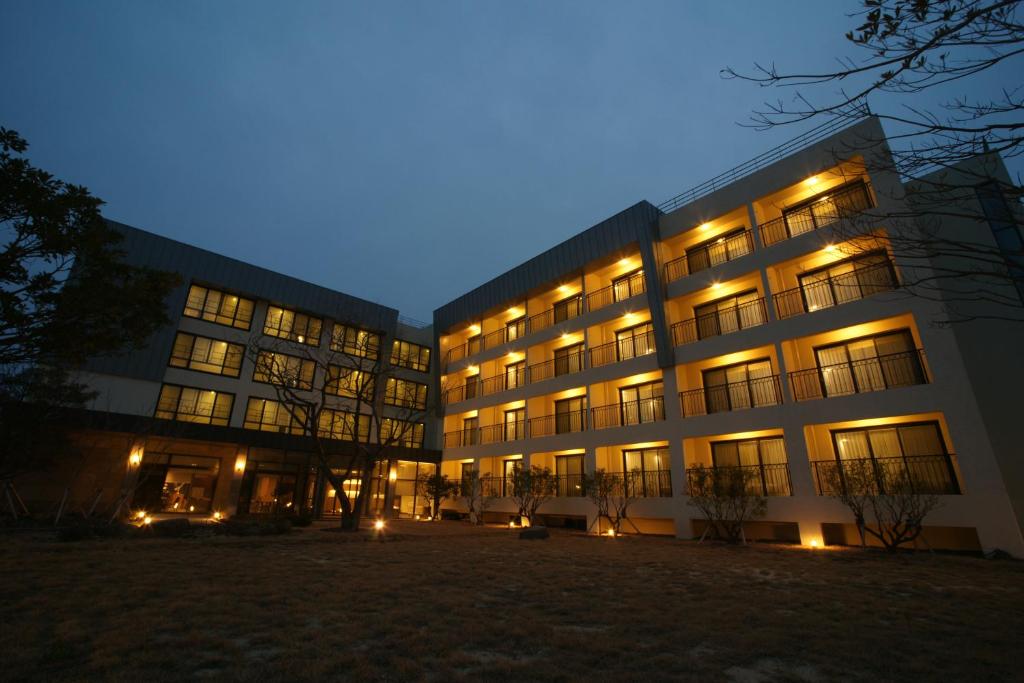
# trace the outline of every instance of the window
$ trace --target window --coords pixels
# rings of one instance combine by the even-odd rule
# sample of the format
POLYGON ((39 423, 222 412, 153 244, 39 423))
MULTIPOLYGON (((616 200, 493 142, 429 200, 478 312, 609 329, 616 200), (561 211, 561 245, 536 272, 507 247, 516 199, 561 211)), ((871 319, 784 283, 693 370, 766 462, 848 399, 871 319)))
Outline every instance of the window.
POLYGON ((647 322, 625 329, 616 331, 616 342, 617 360, 622 361, 649 354, 655 351, 653 332, 653 327, 651 323, 647 322))
POLYGON ((579 316, 582 312, 582 306, 583 298, 581 294, 575 294, 554 304, 552 309, 554 323, 562 322, 579 316))
POLYGON ((518 472, 522 471, 522 459, 516 459, 514 460, 507 460, 503 461, 503 475, 501 496, 511 496, 514 492, 515 479, 518 472))
POLYGON ((480 381, 479 373, 475 374, 467 375, 465 379, 464 392, 464 399, 468 400, 476 397, 478 392, 478 388, 480 381))
POLYGON ((570 496, 584 496, 583 482, 584 462, 584 455, 555 456, 555 472, 557 480, 557 486, 556 495, 561 497, 570 496))
POLYGON ((695 320, 698 339, 721 335, 764 324, 766 320, 764 305, 755 289, 703 304, 695 308, 695 320))
POLYGON ((751 241, 745 227, 740 227, 724 234, 694 246, 686 251, 688 270, 691 274, 713 267, 751 253, 751 241))
POLYGON ((423 448, 425 423, 407 421, 391 418, 382 418, 380 428, 381 432, 380 442, 384 444, 391 444, 413 448, 423 448))
POLYGON ((154 417, 187 422, 225 426, 229 424, 234 397, 232 394, 183 386, 163 384, 154 417))
POLYGON ((575 344, 554 350, 554 375, 557 376, 579 372, 583 369, 584 357, 584 344, 575 344))
POLYGON ((585 415, 584 396, 565 399, 555 401, 555 433, 559 434, 577 432, 582 431, 584 427, 584 413, 585 415))
POLYGON ((288 406, 280 401, 256 398, 249 398, 243 426, 247 429, 301 435, 305 434, 306 410, 300 406, 288 406))
POLYGON ((368 442, 370 429, 371 417, 367 414, 356 414, 351 412, 329 409, 323 409, 319 417, 318 432, 321 437, 340 440, 353 441, 364 443, 368 442))
POLYGON ((877 292, 892 290, 897 283, 891 262, 886 251, 878 251, 830 264, 825 267, 802 274, 798 277, 805 311, 810 312, 863 298, 877 292))
POLYGON ((866 184, 858 180, 840 187, 832 188, 782 211, 788 235, 792 237, 820 228, 872 205, 866 184))
POLYGON ((752 486, 759 495, 785 496, 791 495, 786 453, 782 436, 754 439, 711 442, 713 467, 733 467, 756 468, 758 477, 752 486))
POLYGON ((410 342, 396 339, 393 343, 392 353, 390 361, 392 365, 403 367, 422 372, 429 372, 430 348, 410 342))
POLYGON ((769 405, 777 405, 780 401, 777 381, 772 372, 770 359, 760 359, 754 361, 704 370, 703 379, 707 412, 711 413, 736 410, 769 405))
POLYGON ((243 476, 240 488, 238 507, 240 512, 251 514, 275 514, 289 512, 295 503, 295 499, 298 468, 280 463, 260 462, 250 462, 243 476))
POLYGON ((256 361, 252 381, 303 390, 312 390, 315 369, 315 363, 311 360, 285 354, 267 351, 260 351, 256 361))
POLYGON ((264 334, 312 346, 319 346, 322 326, 322 320, 305 314, 275 306, 269 306, 264 327, 264 334))
POLYGON ((664 419, 663 383, 659 380, 651 382, 620 388, 620 408, 622 425, 632 425, 664 419))
POLYGON ((332 333, 331 346, 332 350, 371 360, 378 359, 380 351, 381 335, 358 327, 339 324, 335 324, 332 333))
POLYGON ((521 338, 526 332, 526 317, 521 317, 519 318, 508 322, 506 325, 505 341, 510 342, 521 338))
POLYGON ((670 497, 672 493, 668 448, 649 448, 643 449, 623 450, 623 468, 625 473, 627 489, 633 496, 650 497, 670 497))
POLYGON ((612 284, 613 296, 615 302, 622 301, 645 292, 645 285, 642 268, 621 276, 613 280, 612 284))
POLYGON ((479 417, 463 418, 462 439, 462 445, 475 445, 479 443, 479 417))
POLYGON ((525 360, 510 364, 505 366, 505 389, 512 389, 520 387, 525 383, 526 364, 525 360))
POLYGON ((139 470, 139 483, 133 499, 134 506, 147 511, 173 513, 209 513, 212 507, 220 461, 215 458, 154 453, 145 453, 139 470))
POLYGON ((886 481, 891 482, 902 476, 908 476, 913 487, 921 492, 940 493, 959 493, 957 479, 938 422, 925 422, 894 425, 860 429, 838 430, 832 432, 836 460, 841 470, 844 462, 871 460, 880 485, 884 486, 886 481))
POLYGON ((254 301, 197 285, 192 285, 189 291, 183 315, 245 330, 250 328, 254 307, 254 301))
POLYGON ((482 336, 478 334, 468 338, 466 343, 467 355, 472 355, 480 352, 481 348, 482 336))
POLYGON ((336 365, 329 365, 328 372, 326 391, 334 395, 350 398, 357 398, 366 404, 374 401, 375 381, 375 376, 367 371, 346 368, 336 365))
POLYGON ((520 408, 505 411, 504 416, 503 441, 511 441, 525 438, 525 429, 526 425, 525 414, 525 408, 520 408))
POLYGON ((241 345, 190 334, 177 332, 169 364, 170 366, 232 377, 239 377, 245 347, 241 345))
POLYGON ((821 380, 826 396, 836 396, 880 390, 895 387, 922 384, 927 381, 910 330, 900 330, 894 332, 842 342, 837 344, 815 348, 815 353, 821 380))
POLYGON ((398 378, 387 378, 384 401, 388 405, 421 409, 426 409, 427 393, 427 385, 398 378))

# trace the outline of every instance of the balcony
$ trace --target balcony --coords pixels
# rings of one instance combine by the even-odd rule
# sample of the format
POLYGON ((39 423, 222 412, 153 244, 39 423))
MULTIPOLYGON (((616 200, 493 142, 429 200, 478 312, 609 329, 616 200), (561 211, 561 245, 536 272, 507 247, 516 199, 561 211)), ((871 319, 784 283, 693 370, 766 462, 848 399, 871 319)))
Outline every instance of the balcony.
POLYGON ((531 333, 545 329, 557 324, 580 316, 583 312, 583 295, 581 294, 560 302, 542 312, 529 317, 526 326, 527 331, 531 333))
MULTIPOLYGON (((749 473, 749 494, 761 496, 792 496, 792 490, 790 474, 787 462, 773 464, 734 466, 716 467, 715 470, 720 471, 725 470, 749 473)), ((688 485, 693 486, 694 469, 687 470, 688 485)))
POLYGON ((565 474, 563 475, 554 475, 555 481, 555 497, 581 497, 585 495, 584 482, 584 474, 565 474))
POLYGON ((862 299, 880 292, 891 291, 899 287, 893 264, 888 262, 855 268, 849 272, 834 276, 828 275, 816 281, 776 293, 773 298, 778 317, 783 319, 819 310, 862 299))
POLYGON ((463 429, 444 433, 444 448, 456 448, 458 447, 478 445, 480 442, 480 428, 474 428, 470 429, 463 429))
POLYGON ((666 263, 664 267, 666 282, 672 282, 686 276, 750 254, 753 250, 752 234, 748 229, 737 234, 706 243, 689 250, 682 256, 666 263))
POLYGON ((664 398, 660 396, 650 398, 624 402, 592 408, 591 424, 593 429, 599 429, 623 426, 629 426, 658 421, 665 419, 664 404, 664 398))
POLYGON ((919 349, 889 354, 797 371, 789 373, 795 400, 800 401, 870 392, 928 383, 929 379, 924 364, 924 351, 919 349))
POLYGON ((655 353, 655 341, 654 332, 650 331, 635 335, 631 335, 590 349, 590 367, 595 368, 655 353))
POLYGON ((866 184, 859 180, 825 193, 784 211, 781 217, 763 223, 760 227, 761 242, 766 247, 807 232, 811 232, 833 224, 842 219, 849 218, 866 209, 874 207, 866 184))
POLYGON ((674 346, 692 343, 700 340, 762 325, 767 321, 765 299, 760 297, 751 301, 705 314, 673 324, 671 329, 674 346))
POLYGON ((687 417, 759 407, 778 405, 782 403, 782 395, 779 375, 769 375, 743 381, 706 387, 679 393, 683 415, 687 417))
POLYGON ((529 438, 535 438, 567 433, 580 432, 586 430, 586 410, 579 410, 529 418, 529 438))
POLYGON ((636 470, 624 473, 625 492, 627 497, 642 497, 647 498, 672 497, 671 470, 664 469, 647 471, 636 470))
POLYGON ((526 420, 518 420, 485 426, 479 428, 481 444, 504 442, 509 442, 526 439, 526 420))
POLYGON ((533 383, 560 376, 577 373, 584 369, 584 353, 580 351, 551 359, 527 367, 528 382, 533 383))
POLYGON ((642 271, 616 281, 611 285, 597 290, 586 295, 587 311, 595 311, 617 302, 623 301, 646 292, 646 283, 642 271))
POLYGON ((887 484, 891 487, 893 482, 906 481, 914 493, 929 495, 954 495, 961 494, 952 454, 941 454, 816 461, 811 462, 816 491, 820 495, 837 495, 846 484, 846 473, 853 462, 862 467, 869 467, 877 492, 885 493, 887 484))

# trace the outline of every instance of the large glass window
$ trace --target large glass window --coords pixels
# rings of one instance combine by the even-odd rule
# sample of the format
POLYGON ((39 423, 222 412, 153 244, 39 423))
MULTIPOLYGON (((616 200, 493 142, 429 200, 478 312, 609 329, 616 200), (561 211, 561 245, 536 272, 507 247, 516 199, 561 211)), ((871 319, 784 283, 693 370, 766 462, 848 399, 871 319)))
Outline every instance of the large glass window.
POLYGON ((316 363, 312 360, 275 352, 265 351, 260 351, 254 368, 253 381, 304 390, 312 390, 316 363))
POLYGON ((895 481, 904 474, 909 478, 911 485, 922 492, 943 493, 959 493, 956 476, 938 422, 925 422, 858 429, 836 430, 832 432, 836 458, 841 469, 846 461, 871 461, 879 484, 884 488, 886 483, 895 481))
POLYGON ((652 323, 647 322, 625 329, 616 331, 617 359, 621 361, 653 353, 655 349, 652 323))
POLYGON ((746 255, 751 252, 751 241, 744 227, 738 228, 694 246, 686 251, 688 272, 692 274, 746 255))
POLYGON ((462 438, 462 445, 475 445, 479 443, 479 420, 476 416, 463 419, 462 438))
POLYGON ((921 384, 927 380, 911 334, 907 329, 894 332, 842 342, 838 344, 815 348, 821 381, 827 397, 881 390, 886 388, 921 384))
POLYGON ((521 338, 526 332, 526 317, 520 317, 520 318, 510 321, 506 325, 505 341, 510 342, 521 338))
POLYGON ((562 322, 576 317, 580 315, 582 311, 582 294, 575 294, 563 300, 554 303, 552 309, 554 323, 562 322))
POLYGON ((505 389, 513 389, 521 386, 525 383, 526 369, 526 365, 525 360, 506 365, 504 370, 505 376, 505 389))
POLYGON ((557 376, 579 372, 583 369, 584 359, 584 344, 574 344, 572 345, 560 348, 554 350, 554 375, 557 376))
POLYGON ((864 298, 878 292, 892 290, 896 285, 896 278, 887 253, 883 250, 857 256, 799 275, 799 281, 805 310, 809 312, 864 298))
POLYGON ((631 425, 664 419, 663 382, 657 381, 619 388, 620 397, 621 425, 631 425))
POLYGON ((621 276, 613 280, 612 284, 613 296, 615 302, 622 301, 645 292, 645 283, 642 268, 621 276))
POLYGON ((297 479, 297 468, 286 464, 250 461, 241 481, 238 507, 240 512, 251 514, 277 514, 291 510, 295 502, 297 479))
POLYGON ((318 430, 320 437, 340 440, 355 441, 363 443, 368 443, 371 420, 370 414, 357 414, 351 412, 329 409, 325 409, 320 412, 318 430))
POLYGON ((275 400, 255 398, 249 398, 243 426, 247 429, 302 435, 306 433, 305 427, 306 417, 305 409, 300 406, 290 406, 275 400))
POLYGON ((332 333, 331 346, 332 350, 371 360, 375 360, 379 357, 381 340, 380 334, 353 326, 339 324, 335 324, 332 333))
POLYGON ((189 291, 183 315, 245 330, 250 328, 255 304, 253 300, 231 295, 224 292, 192 284, 189 291))
POLYGON ((772 373, 771 363, 769 359, 762 359, 703 371, 703 378, 707 412, 711 413, 778 404, 780 400, 777 383, 772 373))
POLYGON ((357 398, 366 404, 373 401, 375 386, 375 377, 371 372, 333 365, 329 365, 328 372, 326 391, 334 395, 350 398, 357 398))
POLYGON ((623 451, 623 465, 628 489, 635 495, 645 497, 672 496, 669 460, 669 448, 658 448, 634 449, 623 451))
POLYGON ((219 460, 215 458, 154 453, 145 453, 139 472, 139 482, 133 500, 134 507, 149 512, 211 513, 219 468, 219 460))
POLYGON ((557 479, 557 496, 584 496, 583 482, 584 464, 584 455, 579 455, 555 456, 555 472, 557 479))
POLYGON ((583 396, 564 399, 555 401, 555 433, 557 434, 577 432, 582 431, 584 427, 585 399, 583 396))
POLYGON ((190 334, 177 332, 169 364, 171 366, 231 377, 239 376, 245 348, 241 345, 190 334))
POLYGON ((180 421, 225 426, 229 424, 234 395, 227 393, 168 384, 163 384, 154 417, 180 421))
POLYGON ((711 442, 713 465, 717 467, 737 467, 750 468, 756 471, 757 475, 752 485, 760 495, 790 495, 789 475, 783 437, 766 437, 766 438, 711 442))
POLYGON ((422 372, 429 372, 430 348, 402 340, 395 340, 393 344, 392 353, 390 361, 392 365, 403 367, 422 372))
POLYGON ((427 385, 399 378, 387 378, 384 399, 385 404, 394 406, 415 408, 421 410, 426 408, 427 394, 427 385))
POLYGON ((756 290, 751 290, 700 305, 695 310, 695 319, 698 339, 721 335, 764 324, 766 320, 765 309, 756 290))
POLYGON ((382 418, 380 428, 381 433, 380 438, 381 443, 417 448, 423 448, 425 424, 420 422, 413 422, 392 418, 382 418))
POLYGON ((526 425, 525 416, 525 408, 516 408, 518 409, 506 410, 504 413, 504 431, 503 438, 506 442, 525 438, 526 425))
POLYGON ((264 334, 292 341, 311 346, 319 346, 322 327, 322 319, 276 306, 269 306, 264 327, 264 334))

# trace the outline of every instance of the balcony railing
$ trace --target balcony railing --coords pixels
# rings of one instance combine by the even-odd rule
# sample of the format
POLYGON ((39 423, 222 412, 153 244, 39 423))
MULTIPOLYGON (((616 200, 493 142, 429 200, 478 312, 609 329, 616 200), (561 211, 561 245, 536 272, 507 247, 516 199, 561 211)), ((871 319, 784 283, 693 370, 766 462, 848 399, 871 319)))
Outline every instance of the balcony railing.
POLYGON ((591 423, 593 429, 599 429, 622 426, 627 426, 663 420, 665 419, 664 404, 664 398, 660 396, 652 398, 630 401, 592 408, 591 423))
POLYGON ((555 414, 529 418, 529 438, 534 438, 566 433, 580 432, 586 430, 586 410, 577 410, 555 414))
POLYGON ((641 471, 637 470, 625 473, 624 478, 627 495, 637 497, 672 497, 671 470, 661 470, 641 471))
POLYGON ((879 292, 895 290, 899 285, 893 265, 888 262, 856 268, 849 272, 834 276, 828 276, 821 280, 777 293, 773 298, 778 317, 783 319, 865 298, 879 292))
POLYGON ((555 475, 556 482, 555 495, 558 497, 581 497, 585 495, 584 484, 584 474, 564 474, 562 475, 555 475))
POLYGON ((782 404, 782 395, 779 375, 771 375, 739 382, 717 385, 681 392, 679 395, 684 416, 692 416, 782 404))
POLYGON ((789 373, 795 400, 800 401, 870 392, 928 383, 929 379, 923 362, 924 350, 917 350, 881 355, 876 357, 857 360, 789 373))
POLYGON ((518 420, 518 421, 502 423, 480 427, 480 443, 484 444, 502 442, 509 442, 524 439, 526 438, 526 420, 518 420))
POLYGON ((548 309, 538 314, 532 316, 528 319, 527 328, 528 332, 535 332, 548 328, 555 324, 578 317, 583 313, 583 295, 581 294, 576 297, 567 301, 560 302, 557 306, 548 309))
POLYGON ((840 220, 852 217, 859 212, 872 207, 873 203, 866 185, 859 181, 829 192, 823 196, 795 209, 784 212, 783 216, 766 222, 760 226, 761 241, 766 247, 787 239, 831 225, 840 220))
POLYGON ((655 340, 653 331, 622 338, 590 349, 590 366, 594 368, 654 353, 655 349, 655 340))
POLYGON ((480 477, 481 491, 485 497, 503 497, 512 496, 514 489, 514 479, 510 477, 505 477, 498 475, 484 475, 480 477))
POLYGON ((699 272, 726 262, 734 260, 751 253, 753 249, 752 233, 747 229, 740 233, 729 237, 723 237, 717 240, 687 251, 683 256, 668 262, 664 265, 666 282, 677 280, 687 275, 699 272))
POLYGON ((906 481, 914 492, 922 494, 953 495, 961 493, 952 454, 942 454, 819 461, 811 461, 817 495, 837 495, 847 484, 846 474, 853 462, 870 466, 875 491, 886 493, 886 485, 891 487, 894 482, 906 481))
POLYGON ((532 383, 559 376, 577 373, 584 369, 584 353, 580 351, 528 366, 527 371, 528 381, 532 383))
POLYGON ((677 346, 695 342, 699 340, 762 325, 768 322, 764 298, 758 298, 751 301, 705 314, 673 324, 671 327, 674 345, 677 346))
POLYGON ((481 442, 480 438, 481 436, 479 428, 469 428, 450 432, 444 433, 444 444, 446 448, 455 448, 465 446, 477 445, 481 442))
MULTIPOLYGON (((750 493, 763 496, 788 496, 792 495, 790 472, 787 463, 772 463, 774 464, 735 466, 723 466, 714 468, 718 470, 734 470, 751 473, 749 481, 750 493)), ((688 485, 693 485, 694 470, 687 470, 688 485)))
POLYGON ((587 311, 595 311, 612 304, 646 292, 646 284, 643 272, 638 272, 625 279, 616 282, 586 295, 587 311))

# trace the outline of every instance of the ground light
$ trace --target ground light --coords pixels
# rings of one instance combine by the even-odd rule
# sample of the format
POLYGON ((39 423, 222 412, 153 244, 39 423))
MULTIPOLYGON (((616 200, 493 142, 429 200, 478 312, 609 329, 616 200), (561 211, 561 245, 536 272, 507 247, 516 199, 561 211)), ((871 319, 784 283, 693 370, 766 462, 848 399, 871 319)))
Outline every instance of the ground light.
POLYGON ((374 529, 377 531, 381 531, 383 530, 385 526, 385 522, 381 519, 377 519, 374 523, 374 529))
POLYGON ((816 549, 820 548, 820 541, 817 539, 812 539, 809 544, 811 549, 816 549))
POLYGON ((607 530, 606 535, 609 537, 615 537, 616 533, 614 529, 612 528, 611 528, 607 530))
POLYGON ((150 525, 152 522, 152 518, 149 516, 144 516, 142 520, 142 524, 145 525, 150 525))

